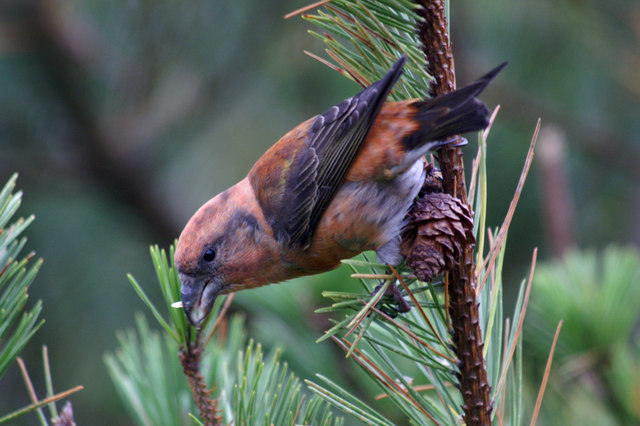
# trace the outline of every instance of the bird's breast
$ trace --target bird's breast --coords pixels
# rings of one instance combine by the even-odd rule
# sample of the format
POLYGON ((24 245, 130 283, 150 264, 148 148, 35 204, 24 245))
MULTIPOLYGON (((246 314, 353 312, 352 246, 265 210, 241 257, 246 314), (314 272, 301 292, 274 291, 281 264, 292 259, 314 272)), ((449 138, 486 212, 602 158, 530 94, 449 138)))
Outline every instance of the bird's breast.
POLYGON ((416 162, 403 173, 389 180, 344 182, 336 194, 319 223, 311 243, 308 249, 295 251, 289 259, 295 265, 310 274, 325 271, 337 267, 342 259, 350 258, 366 250, 376 250, 394 238, 400 235, 406 214, 422 184, 423 178, 423 160, 416 162))

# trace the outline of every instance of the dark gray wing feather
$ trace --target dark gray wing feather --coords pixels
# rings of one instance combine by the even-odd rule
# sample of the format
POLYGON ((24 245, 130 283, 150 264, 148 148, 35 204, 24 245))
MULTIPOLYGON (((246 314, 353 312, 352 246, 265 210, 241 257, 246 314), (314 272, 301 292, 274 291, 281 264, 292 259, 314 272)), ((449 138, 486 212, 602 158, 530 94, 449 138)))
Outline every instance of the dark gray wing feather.
POLYGON ((391 89, 402 73, 402 68, 407 58, 403 55, 393 66, 384 78, 364 89, 361 93, 338 104, 316 118, 308 133, 308 149, 301 158, 296 159, 293 169, 287 180, 287 193, 292 196, 287 204, 293 208, 290 212, 283 212, 288 219, 283 227, 290 246, 299 245, 303 248, 308 247, 316 227, 335 194, 374 122, 391 89))

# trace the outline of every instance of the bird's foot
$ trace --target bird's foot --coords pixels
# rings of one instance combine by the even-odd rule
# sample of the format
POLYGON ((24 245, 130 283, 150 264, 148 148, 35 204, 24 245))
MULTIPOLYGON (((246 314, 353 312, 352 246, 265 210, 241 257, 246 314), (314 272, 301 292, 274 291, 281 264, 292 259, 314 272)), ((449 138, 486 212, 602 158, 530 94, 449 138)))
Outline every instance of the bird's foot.
MULTIPOLYGON (((386 298, 391 298, 391 301, 383 304, 381 310, 393 318, 395 318, 400 313, 405 313, 411 310, 411 305, 404 299, 399 288, 395 283, 391 283, 386 289, 383 295, 386 298)), ((383 280, 373 291, 370 295, 375 295, 384 283, 383 280)))

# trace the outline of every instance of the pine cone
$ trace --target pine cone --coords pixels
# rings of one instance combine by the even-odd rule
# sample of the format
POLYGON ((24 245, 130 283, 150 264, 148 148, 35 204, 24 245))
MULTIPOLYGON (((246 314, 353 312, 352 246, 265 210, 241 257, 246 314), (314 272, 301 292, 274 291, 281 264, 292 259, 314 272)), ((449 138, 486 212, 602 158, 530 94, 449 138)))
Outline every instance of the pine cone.
POLYGON ((433 180, 429 175, 429 169, 423 191, 423 195, 414 203, 407 216, 408 223, 403 232, 402 247, 402 254, 407 258, 407 264, 421 281, 432 281, 434 277, 441 275, 452 268, 460 257, 466 245, 475 243, 473 232, 473 215, 468 205, 446 193, 440 192, 434 192, 433 180))

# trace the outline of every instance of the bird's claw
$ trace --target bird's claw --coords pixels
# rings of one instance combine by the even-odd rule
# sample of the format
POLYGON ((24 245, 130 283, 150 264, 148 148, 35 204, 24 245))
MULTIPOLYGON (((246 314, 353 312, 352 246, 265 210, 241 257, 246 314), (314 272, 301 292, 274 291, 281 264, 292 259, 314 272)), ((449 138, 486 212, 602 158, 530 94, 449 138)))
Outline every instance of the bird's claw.
MULTIPOLYGON (((404 299, 398 287, 395 283, 391 283, 386 289, 383 296, 386 298, 390 298, 392 300, 383 304, 381 310, 394 319, 399 313, 405 313, 411 310, 411 305, 404 299)), ((384 283, 384 280, 374 289, 371 295, 375 295, 384 283)))

